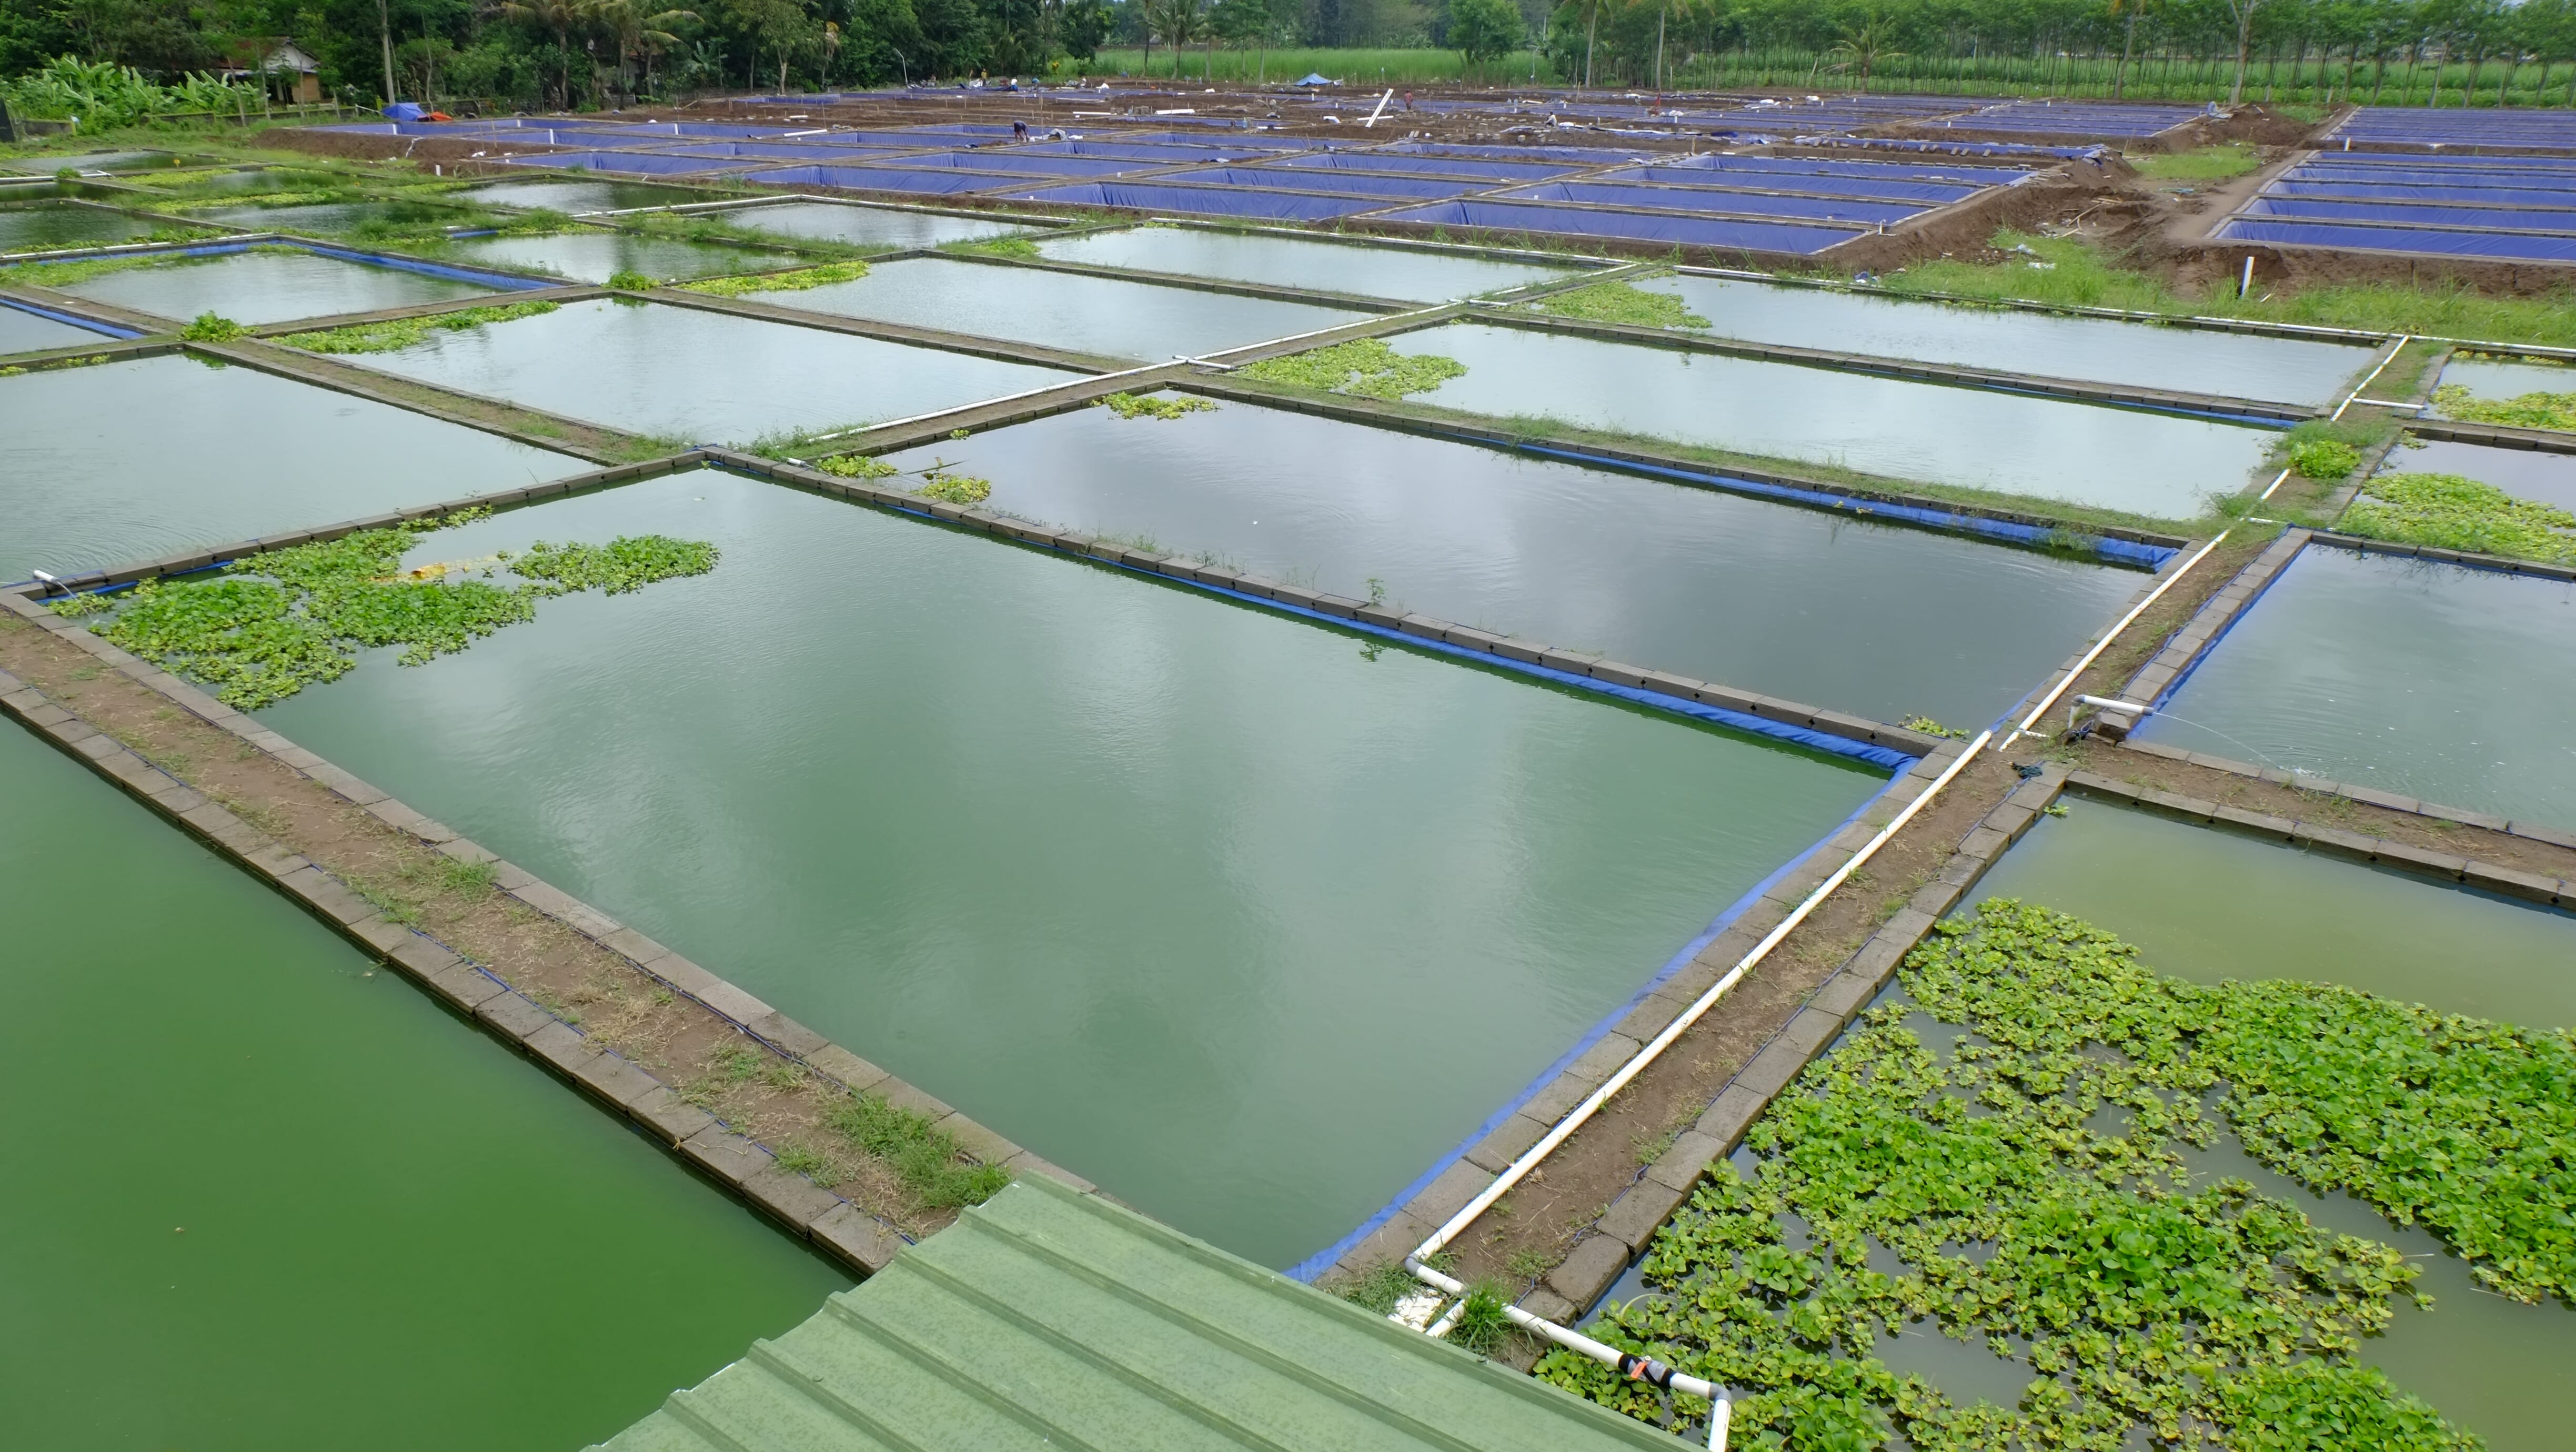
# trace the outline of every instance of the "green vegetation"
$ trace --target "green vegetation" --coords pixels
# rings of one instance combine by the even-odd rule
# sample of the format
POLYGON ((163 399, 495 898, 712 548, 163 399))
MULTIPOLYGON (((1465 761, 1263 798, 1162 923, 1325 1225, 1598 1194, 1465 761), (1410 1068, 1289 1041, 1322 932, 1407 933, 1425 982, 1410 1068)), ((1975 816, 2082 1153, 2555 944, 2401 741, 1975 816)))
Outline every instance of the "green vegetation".
POLYGON ((10 264, 0 270, 0 280, 10 284, 27 284, 55 288, 71 287, 104 276, 145 267, 186 265, 203 259, 165 253, 139 253, 125 255, 10 264))
POLYGON ((424 341, 433 331, 458 331, 554 312, 559 304, 541 300, 470 308, 444 313, 286 335, 273 340, 305 351, 327 354, 360 354, 396 351, 424 341))
POLYGON ((2368 481, 2337 525, 2343 532, 2373 539, 2562 564, 2576 564, 2576 514, 2544 503, 2515 497, 2492 485, 2451 474, 2401 473, 2380 475, 2368 481))
POLYGON ((622 292, 643 292, 650 291, 660 286, 659 282, 644 273, 629 269, 621 269, 612 273, 604 285, 613 291, 622 292))
POLYGON ((2576 392, 2534 392, 2503 400, 2474 398, 2462 385, 2450 384, 2437 388, 2432 399, 2440 412, 2453 419, 2496 425, 2555 430, 2576 430, 2576 392))
MULTIPOLYGON (((2050 910, 1998 899, 1937 927, 1901 969, 1912 1002, 1872 1009, 1833 1055, 1809 1068, 1746 1135, 1760 1166, 1748 1180, 1721 1163, 1647 1253, 1648 1293, 1601 1321, 1594 1335, 1756 1394, 1737 1404, 1737 1427, 1764 1445, 1874 1447, 1893 1432, 1921 1449, 2043 1447, 2109 1452, 2139 1428, 2176 1447, 2468 1449, 2478 1444, 2356 1358, 2418 1274, 2394 1248, 2317 1227, 2296 1207, 2230 1178, 2193 1187, 2186 1152, 2215 1144, 2223 1119, 2254 1158, 2322 1193, 2349 1191, 2398 1223, 2429 1227, 2495 1292, 2535 1302, 2576 1291, 2575 1038, 2453 1016, 2336 987, 2275 981, 2198 985, 2152 972, 2126 943, 2050 910), (1943 1333, 2021 1359, 2035 1374, 2017 1407, 1958 1406, 1919 1377, 1894 1375, 1873 1354, 1880 1333, 1928 1319, 1943 1333), (1910 1011, 1967 1030, 1945 1059, 1904 1025, 1910 1011)), ((1586 1360, 1552 1352, 1540 1373, 1631 1415, 1660 1417, 1655 1395, 1586 1360)))
POLYGON ((1393 401, 1414 393, 1430 391, 1467 371, 1465 364, 1438 355, 1400 355, 1380 338, 1363 338, 1248 365, 1236 371, 1235 377, 1393 401))
POLYGON ((1146 417, 1162 420, 1174 420, 1190 413, 1216 410, 1218 406, 1211 400, 1189 395, 1163 396, 1140 396, 1120 391, 1097 401, 1106 406, 1122 419, 1146 417))
POLYGON ((202 313, 180 330, 179 336, 185 340, 195 342, 230 342, 242 337, 248 332, 244 326, 209 310, 202 313))
POLYGON ((992 486, 988 480, 976 477, 941 473, 935 470, 924 474, 925 482, 912 492, 922 497, 967 507, 983 504, 991 495, 992 486))
POLYGON ((1391 1314, 1402 1300, 1424 1288, 1416 1278, 1399 1264, 1390 1263, 1379 1265, 1339 1288, 1337 1293, 1344 1299, 1381 1315, 1391 1314))
POLYGON ((2252 172, 2261 165, 2253 146, 2239 142, 2205 147, 2190 151, 2132 157, 2130 163, 2141 174, 2152 179, 2168 181, 2212 181, 2225 180, 2252 172))
POLYGON ((2331 438, 2318 438, 2292 442, 2287 451, 2289 466, 2302 477, 2318 480, 2337 480, 2347 477, 2360 463, 2360 450, 2351 444, 2331 438))
POLYGON ((859 279, 868 275, 869 267, 866 262, 853 259, 813 267, 761 274, 714 278, 683 284, 683 289, 713 296, 736 297, 757 293, 805 290, 859 279))
POLYGON ((1505 1309, 1512 1299, 1502 1288, 1490 1282, 1479 1282, 1471 1287, 1455 1314, 1454 1322, 1447 1339, 1462 1348, 1481 1355, 1495 1350, 1514 1329, 1505 1309))
POLYGON ((2199 314, 2434 337, 2458 337, 2533 344, 2576 345, 2576 294, 2507 298, 2487 296, 2462 287, 2362 284, 2321 286, 2266 299, 2259 278, 2256 294, 2239 300, 2226 285, 2203 297, 2176 293, 2153 276, 2119 266, 2120 258, 2084 241, 2004 231, 1990 245, 2009 256, 1996 264, 1943 259, 1920 263, 1880 278, 1883 286, 1900 293, 1944 293, 1976 298, 2026 300, 2054 306, 2114 308, 2178 316, 2199 314))
POLYGON ((469 510, 435 521, 365 531, 239 561, 211 580, 141 583, 120 601, 116 615, 90 629, 143 659, 217 687, 218 697, 241 710, 257 709, 351 670, 359 647, 402 646, 401 664, 420 665, 509 625, 532 619, 539 599, 594 588, 621 594, 658 579, 705 573, 717 562, 715 546, 654 536, 615 539, 605 547, 535 544, 513 568, 527 583, 500 587, 489 579, 506 554, 480 564, 480 577, 450 584, 448 566, 403 571, 401 557, 425 534, 475 521, 489 512, 469 510))
MULTIPOLYGON (((232 114, 265 109, 266 103, 255 86, 228 84, 209 74, 185 74, 172 85, 155 84, 132 66, 103 61, 86 64, 68 54, 56 54, 49 62, 13 79, 0 79, 0 97, 20 118, 77 119, 84 130, 92 132, 129 126, 163 116, 188 113, 232 114)), ((12 16, 9 31, 41 23, 31 11, 25 21, 12 16)), ((100 24, 100 15, 77 22, 87 28, 100 24)), ((164 24, 162 17, 154 15, 140 23, 164 24)), ((210 58, 203 70, 215 70, 210 58)))
POLYGON ((824 472, 847 478, 890 478, 899 472, 894 466, 871 456, 851 454, 828 457, 815 461, 814 467, 824 472))
POLYGON ((1900 724, 1906 729, 1937 737, 1952 739, 1967 739, 1972 734, 1964 729, 1948 727, 1934 718, 1922 715, 1907 717, 1900 724))
POLYGON ((862 1092, 833 1103, 826 1111, 827 1126, 855 1149, 887 1162, 905 1187, 928 1208, 941 1209, 980 1204, 1005 1187, 1014 1176, 1005 1167, 968 1162, 954 1135, 938 1128, 929 1116, 894 1104, 882 1096, 862 1092))
POLYGON ((982 240, 963 240, 939 244, 939 250, 955 254, 976 255, 1015 259, 1033 260, 1041 255, 1035 243, 1024 237, 999 237, 982 240))
POLYGON ((1678 296, 1643 290, 1623 282, 1604 282, 1549 295, 1525 306, 1533 311, 1604 324, 1652 328, 1709 328, 1709 319, 1692 313, 1678 296))

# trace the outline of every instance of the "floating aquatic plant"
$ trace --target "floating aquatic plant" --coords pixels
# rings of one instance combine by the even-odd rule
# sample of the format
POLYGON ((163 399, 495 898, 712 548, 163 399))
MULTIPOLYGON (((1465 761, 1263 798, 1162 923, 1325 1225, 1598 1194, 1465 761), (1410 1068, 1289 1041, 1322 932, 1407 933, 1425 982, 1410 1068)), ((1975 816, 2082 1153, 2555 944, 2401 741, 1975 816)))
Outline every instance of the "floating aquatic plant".
POLYGON ((196 342, 229 342, 243 337, 248 331, 243 325, 209 310, 202 313, 180 330, 179 336, 184 340, 196 342))
POLYGON ((306 351, 328 354, 363 354, 395 351, 417 344, 437 331, 464 331, 491 324, 556 312, 559 305, 553 301, 537 300, 464 309, 425 316, 397 319, 287 335, 274 340, 306 351))
POLYGON ((1527 305, 1533 311, 1575 319, 1614 325, 1670 329, 1684 328, 1703 329, 1711 326, 1709 319, 1691 312, 1682 299, 1674 295, 1644 290, 1623 282, 1602 282, 1543 297, 1527 305))
POLYGON ((2433 401, 2440 412, 2453 419, 2506 426, 2558 430, 2576 430, 2576 392, 2529 392, 2510 399, 2485 399, 2474 397, 2465 386, 2448 383, 2436 389, 2433 401))
POLYGON ((1216 410, 1218 405, 1208 399, 1186 395, 1173 396, 1153 395, 1142 396, 1119 391, 1097 401, 1123 419, 1144 417, 1165 420, 1175 420, 1189 413, 1216 410))
POLYGON ((738 297, 752 294, 810 289, 859 279, 869 275, 869 266, 865 261, 850 260, 794 270, 706 279, 681 285, 683 289, 711 296, 738 297))
POLYGON ((891 464, 872 456, 850 454, 828 457, 815 461, 814 467, 824 472, 847 478, 880 478, 891 477, 900 472, 891 464))
POLYGON ((1414 393, 1427 392, 1469 371, 1462 362, 1438 355, 1407 355, 1398 353, 1381 338, 1363 338, 1248 365, 1236 371, 1237 377, 1395 401, 1414 393))
POLYGON ((2454 474, 2402 473, 2381 475, 2369 480, 2338 524, 2344 532, 2368 538, 2556 563, 2576 563, 2576 513, 2537 501, 2516 497, 2494 486, 2454 474))
POLYGON ((2292 469, 2302 477, 2318 480, 2337 480, 2347 477, 2359 464, 2361 451, 2351 444, 2333 439, 2317 438, 2293 442, 2288 449, 2288 461, 2292 469))

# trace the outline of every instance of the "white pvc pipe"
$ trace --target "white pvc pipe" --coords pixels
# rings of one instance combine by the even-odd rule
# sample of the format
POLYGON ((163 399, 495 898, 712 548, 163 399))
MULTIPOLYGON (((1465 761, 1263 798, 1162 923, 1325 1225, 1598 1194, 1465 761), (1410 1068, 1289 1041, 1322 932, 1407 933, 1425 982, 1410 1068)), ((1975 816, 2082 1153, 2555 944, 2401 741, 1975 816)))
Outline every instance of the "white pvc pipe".
POLYGON ((1364 128, 1373 128, 1374 124, 1382 115, 1393 94, 1393 89, 1389 88, 1382 96, 1370 115, 1363 123, 1364 128))
MULTIPOLYGON (((1624 1376, 1712 1401, 1717 1408, 1717 1426, 1723 1430, 1726 1402, 1723 1389, 1699 1378, 1689 1376, 1652 1359, 1634 1356, 1530 1313, 1516 1305, 1504 1303, 1504 1313, 1519 1327, 1556 1344, 1617 1368, 1624 1376)), ((1415 1257, 1406 1257, 1405 1268, 1427 1284, 1463 1299, 1468 1289, 1456 1279, 1427 1266, 1415 1257)), ((1723 1448, 1723 1442, 1712 1440, 1711 1446, 1723 1448)))
POLYGON ((2396 346, 2363 378, 2337 407, 2329 421, 2339 420, 2341 416, 2396 356, 2403 351, 2411 335, 2400 334, 2396 346))

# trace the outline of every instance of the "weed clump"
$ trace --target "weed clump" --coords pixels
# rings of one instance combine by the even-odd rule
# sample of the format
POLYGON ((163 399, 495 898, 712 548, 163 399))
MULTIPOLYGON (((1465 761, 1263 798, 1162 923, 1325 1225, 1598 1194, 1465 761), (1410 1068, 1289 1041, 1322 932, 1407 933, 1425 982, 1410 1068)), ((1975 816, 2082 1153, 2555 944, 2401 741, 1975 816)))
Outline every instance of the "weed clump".
POLYGON ((179 336, 185 340, 195 342, 229 342, 243 337, 248 330, 242 325, 209 310, 202 313, 180 330, 179 336))
POLYGON ((1380 338, 1363 338, 1248 365, 1236 371, 1237 377, 1398 402, 1412 393, 1428 392, 1469 371, 1463 363, 1439 355, 1402 355, 1380 338))
POLYGON ((2338 480, 2349 476, 2360 462, 2360 451, 2351 444, 2328 438, 2314 438, 2291 443, 2288 449, 2288 460, 2292 469, 2302 477, 2315 480, 2338 480))
POLYGON ((605 284, 610 290, 618 292, 641 292, 650 291, 660 286, 659 282, 648 275, 636 270, 621 269, 612 273, 605 284))
POLYGON ((823 472, 846 478, 890 478, 899 472, 893 465, 871 456, 853 454, 828 457, 815 462, 814 466, 823 472))
POLYGON ((919 496, 962 506, 972 506, 984 503, 991 496, 992 486, 988 480, 970 476, 934 473, 927 476, 923 485, 913 491, 919 496))
POLYGON ((1033 261, 1041 255, 1034 241, 1020 237, 1002 237, 977 241, 958 241, 940 244, 939 250, 960 254, 980 255, 1033 261))
POLYGON ((2343 531, 2366 538, 2555 563, 2576 563, 2576 513, 2544 503, 2515 497, 2494 486, 2454 474, 2404 473, 2381 475, 2369 481, 2338 524, 2343 531))
POLYGON ((859 1092, 831 1106, 825 1118, 830 1128, 854 1148, 888 1163, 908 1190, 930 1209, 947 1209, 982 1203, 1007 1185, 1013 1176, 1003 1166, 971 1163, 952 1134, 937 1128, 928 1116, 892 1103, 881 1095, 859 1092))
POLYGON ((468 510, 437 521, 364 531, 235 562, 218 578, 200 581, 144 581, 124 598, 116 615, 89 628, 128 652, 216 687, 219 698, 241 710, 257 709, 348 673, 360 647, 401 646, 403 665, 420 665, 507 626, 532 619, 539 599, 589 589, 624 594, 654 580, 710 571, 718 558, 714 545, 652 536, 620 538, 603 547, 538 545, 510 570, 525 582, 514 586, 494 585, 490 566, 478 577, 449 584, 446 570, 403 572, 400 558, 425 534, 480 519, 489 511, 468 510))
POLYGON ((1711 326, 1709 319, 1691 312, 1679 296, 1644 290, 1623 282, 1602 282, 1545 297, 1527 305, 1533 311, 1580 320, 1616 325, 1669 329, 1705 329, 1711 326))
POLYGON ((538 300, 463 309, 429 316, 383 321, 286 335, 274 341, 318 354, 364 354, 396 351, 424 341, 433 331, 465 331, 487 325, 556 312, 557 302, 538 300))
POLYGON ((870 266, 864 261, 851 260, 788 271, 714 278, 683 284, 682 289, 717 297, 738 297, 759 293, 804 290, 860 279, 868 275, 870 266))
POLYGON ((1157 395, 1143 396, 1119 391, 1098 401, 1124 420, 1144 417, 1162 420, 1176 420, 1190 413, 1217 410, 1217 405, 1213 401, 1189 395, 1171 396, 1157 395))
POLYGON ((2507 400, 2473 398, 2466 386, 2448 383, 2437 388, 2432 399, 2440 412, 2453 419, 2506 426, 2555 430, 2576 430, 2576 392, 2530 392, 2507 400))

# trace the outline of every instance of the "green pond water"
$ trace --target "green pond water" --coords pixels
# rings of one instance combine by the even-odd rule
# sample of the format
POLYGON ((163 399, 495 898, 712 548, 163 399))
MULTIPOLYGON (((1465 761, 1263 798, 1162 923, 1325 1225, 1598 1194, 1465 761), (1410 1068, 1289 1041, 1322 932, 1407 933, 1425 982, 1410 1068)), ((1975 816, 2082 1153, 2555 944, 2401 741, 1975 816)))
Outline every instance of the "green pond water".
POLYGON ((241 368, 167 355, 0 378, 0 520, 0 580, 25 580, 36 567, 54 574, 114 565, 584 472, 591 464, 392 407, 241 368))
POLYGON ((1366 315, 1343 310, 1155 285, 940 258, 918 258, 878 265, 865 279, 790 293, 752 295, 760 300, 792 307, 1152 362, 1166 361, 1178 354, 1198 355, 1359 321, 1366 315))
POLYGON ((603 285, 617 271, 636 271, 662 282, 796 266, 800 260, 788 254, 586 229, 581 232, 544 236, 501 236, 460 241, 452 245, 452 255, 461 262, 512 271, 550 274, 578 281, 603 285))
POLYGON ((344 185, 346 180, 329 173, 300 171, 287 168, 255 167, 214 172, 196 171, 128 178, 134 183, 177 194, 273 192, 344 185))
POLYGON ((170 153, 153 149, 65 154, 38 154, 0 158, 0 169, 36 175, 52 175, 64 169, 79 171, 132 171, 158 165, 171 165, 183 159, 170 153))
POLYGON ((486 295, 494 289, 395 269, 291 250, 239 252, 133 268, 63 285, 62 291, 167 319, 184 321, 210 310, 245 326, 370 311, 486 295))
POLYGON ((117 242, 148 234, 157 225, 110 209, 52 200, 0 208, 0 253, 37 252, 70 249, 117 242))
POLYGON ((1398 353, 1448 355, 1470 370, 1415 401, 1488 415, 1548 417, 1593 428, 1852 469, 1885 477, 1987 490, 2174 519, 2198 518, 2214 496, 2243 490, 2277 438, 2270 430, 1984 390, 1909 382, 1825 369, 1687 353, 1479 324, 1451 324, 1389 339, 1398 353))
POLYGON ((2461 360, 2446 364, 2438 380, 2439 385, 2458 385, 2478 399, 2509 399, 2536 392, 2562 394, 2576 392, 2576 367, 2499 361, 2461 360))
POLYGON ((2576 512, 2576 455, 2425 439, 2389 452, 2380 472, 2448 473, 2484 482, 2517 496, 2576 512))
POLYGON ((2300 404, 2335 403, 2374 356, 2372 347, 1880 298, 1695 276, 1668 276, 1637 284, 1642 289, 1680 297, 1717 336, 2075 380, 2300 404))
POLYGON ((1425 303, 1443 301, 1564 278, 1567 270, 1463 256, 1446 256, 1385 247, 1236 234, 1166 226, 1146 226, 1041 242, 1040 252, 1055 260, 1318 290, 1425 303))
POLYGON ((261 231, 285 231, 328 235, 347 232, 370 224, 407 225, 430 224, 460 225, 472 219, 473 214, 451 207, 419 202, 388 201, 310 203, 280 206, 247 205, 198 211, 190 215, 202 220, 261 231))
POLYGON ((0 355, 113 342, 108 335, 0 304, 0 355))
POLYGON ((836 202, 792 202, 705 213, 730 225, 783 236, 900 249, 933 246, 944 242, 981 240, 1027 230, 1011 223, 836 202))
POLYGON ((2205 656, 2162 713, 2146 718, 2141 739, 2371 787, 2430 802, 2563 827, 2576 826, 2576 685, 2576 584, 2314 546, 2304 550, 2205 656))
POLYGON ((600 298, 566 306, 553 313, 434 336, 402 351, 353 357, 367 366, 650 435, 744 444, 768 433, 831 428, 917 415, 1068 381, 1074 374, 676 306, 600 298))
POLYGON ((2576 1027, 2576 915, 2430 882, 2426 879, 2068 793, 2066 817, 2041 820, 1983 879, 1970 905, 1989 897, 2017 898, 2077 915, 2133 943, 2159 970, 2199 982, 2284 978, 2333 983, 2442 1011, 2539 1027, 2576 1027))
POLYGON ((0 1085, 23 1108, 0 1124, 0 1393, 10 1446, 34 1449, 569 1448, 602 1438, 737 1356, 749 1338, 783 1332, 848 1280, 525 1060, 438 1009, 420 992, 12 724, 0 727, 0 904, 11 1011, 0 1019, 0 1085))
POLYGON ((379 660, 263 712, 267 723, 1161 1219, 1274 1266, 1311 1254, 1370 1214, 1636 991, 1721 910, 1882 788, 1877 772, 1275 616, 1132 575, 704 470, 517 512, 423 544, 438 557, 651 530, 720 544, 718 570, 629 595, 548 601, 539 619, 418 669, 379 660))
POLYGON ((2142 578, 2135 573, 1705 490, 1231 402, 1174 420, 1122 420, 1105 407, 1088 408, 889 457, 906 470, 942 461, 994 483, 993 508, 1097 533, 1151 539, 1167 550, 1202 554, 1358 599, 1376 582, 1391 606, 1891 721, 1922 713, 1953 724, 1984 725, 2109 619, 2142 578), (1888 626, 1915 612, 1982 623, 1933 641, 1888 626))
POLYGON ((461 189, 451 195, 457 199, 484 205, 559 211, 574 214, 599 211, 649 208, 712 200, 712 194, 692 189, 626 181, 538 180, 504 181, 461 189))

